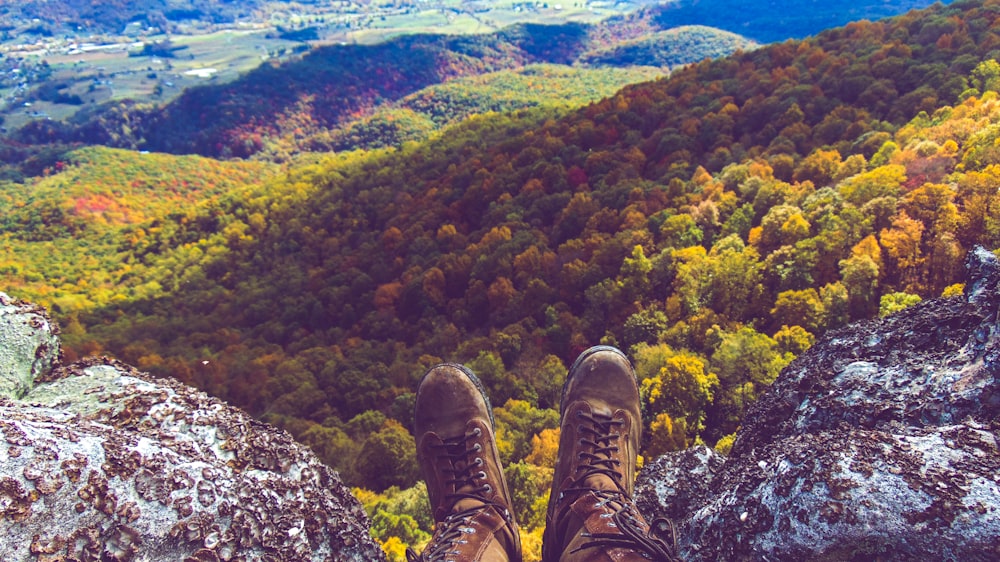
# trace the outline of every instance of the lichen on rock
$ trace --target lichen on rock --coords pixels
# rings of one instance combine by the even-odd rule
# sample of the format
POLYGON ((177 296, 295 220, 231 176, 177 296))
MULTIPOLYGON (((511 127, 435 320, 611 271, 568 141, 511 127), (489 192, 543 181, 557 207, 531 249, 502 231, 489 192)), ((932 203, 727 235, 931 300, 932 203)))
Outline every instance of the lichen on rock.
POLYGON ((4 293, 0 292, 0 397, 18 398, 24 395, 32 386, 36 377, 51 369, 59 356, 59 348, 58 332, 46 313, 42 308, 12 298, 4 293))
POLYGON ((38 334, 51 327, 41 310, 5 298, 0 300, 1 322, 15 328, 0 331, 0 348, 14 350, 3 374, 17 391, 0 398, 0 550, 3 560, 116 560, 173 561, 301 560, 358 561, 383 560, 385 556, 369 535, 367 517, 338 475, 284 432, 249 417, 246 413, 171 379, 157 379, 113 360, 95 359, 50 369, 58 356, 58 340, 38 334), (33 345, 34 361, 24 359, 33 345))
POLYGON ((785 369, 766 394, 748 411, 729 457, 722 461, 705 450, 692 450, 663 456, 646 466, 637 485, 637 498, 651 516, 664 515, 675 519, 682 554, 689 560, 925 560, 960 559, 967 562, 1000 559, 1000 336, 1000 265, 992 254, 979 248, 969 254, 965 297, 930 300, 883 319, 858 323, 830 333, 785 369), (682 484, 664 485, 675 477, 682 484))

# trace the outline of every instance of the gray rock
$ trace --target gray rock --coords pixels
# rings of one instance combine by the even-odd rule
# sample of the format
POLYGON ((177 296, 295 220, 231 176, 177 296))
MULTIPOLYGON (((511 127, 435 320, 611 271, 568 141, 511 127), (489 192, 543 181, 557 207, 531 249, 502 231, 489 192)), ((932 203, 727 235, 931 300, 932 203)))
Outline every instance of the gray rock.
POLYGON ((704 446, 698 446, 680 452, 664 455, 646 464, 637 476, 636 487, 644 492, 635 497, 640 513, 649 514, 653 513, 679 522, 704 502, 704 498, 711 494, 710 484, 725 464, 725 457, 704 446))
POLYGON ((687 560, 962 560, 966 562, 1000 560, 1000 337, 998 333, 1000 266, 992 253, 980 249, 969 254, 965 297, 926 301, 887 318, 859 323, 829 334, 784 370, 770 390, 750 409, 729 457, 722 463, 710 453, 695 450, 665 455, 645 468, 637 487, 637 499, 650 516, 669 516, 676 522, 679 546, 687 560), (674 477, 679 484, 663 484, 674 477))
MULTIPOLYGON (((384 560, 384 554, 368 534, 368 520, 360 505, 334 472, 286 433, 251 418, 241 411, 173 380, 157 379, 112 360, 92 360, 57 368, 20 399, 0 398, 0 560, 62 560, 205 561, 209 560, 352 561, 384 560)), ((45 361, 28 361, 25 349, 58 349, 49 338, 37 338, 38 331, 19 329, 0 331, 0 348, 18 350, 10 371, 22 390, 32 379, 20 370, 43 373, 45 361)), ((7 326, 34 326, 36 310, 8 311, 7 326)), ((31 357, 47 355, 32 350, 31 357)))
POLYGON ((39 307, 11 298, 7 294, 0 292, 0 397, 19 398, 29 391, 35 379, 47 373, 58 360, 60 351, 57 331, 44 310, 39 307))

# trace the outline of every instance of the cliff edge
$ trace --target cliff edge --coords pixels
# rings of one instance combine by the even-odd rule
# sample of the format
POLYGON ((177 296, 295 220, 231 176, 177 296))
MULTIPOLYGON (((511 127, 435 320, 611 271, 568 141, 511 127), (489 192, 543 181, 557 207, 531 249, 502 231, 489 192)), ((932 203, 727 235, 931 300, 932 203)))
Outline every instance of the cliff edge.
POLYGON ((241 411, 178 382, 155 378, 114 361, 90 360, 58 368, 59 344, 56 329, 43 310, 0 293, 0 559, 12 561, 207 561, 272 560, 361 561, 384 560, 384 554, 369 536, 367 516, 338 476, 285 432, 254 420, 241 411))
MULTIPOLYGON (((639 476, 635 497, 648 517, 667 516, 677 523, 677 544, 686 560, 914 560, 961 559, 967 562, 1000 560, 1000 264, 994 255, 980 248, 968 255, 965 295, 927 301, 886 318, 858 323, 830 333, 783 371, 770 390, 749 410, 729 457, 701 446, 648 462, 639 476)), ((0 294, 0 555, 5 560, 385 560, 369 534, 367 516, 336 475, 290 436, 175 380, 157 379, 111 360, 91 360, 60 367, 57 331, 43 310, 0 294)))

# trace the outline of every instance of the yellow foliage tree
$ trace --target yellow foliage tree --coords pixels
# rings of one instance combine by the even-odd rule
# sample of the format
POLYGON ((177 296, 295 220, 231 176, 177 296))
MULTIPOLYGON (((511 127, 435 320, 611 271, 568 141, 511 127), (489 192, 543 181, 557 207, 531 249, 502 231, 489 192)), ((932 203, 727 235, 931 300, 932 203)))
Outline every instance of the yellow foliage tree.
POLYGON ((686 427, 683 418, 677 420, 676 424, 668 413, 659 413, 650 424, 650 441, 644 452, 647 458, 654 458, 666 452, 682 450, 687 447, 686 427))
POLYGON ((651 412, 671 414, 675 424, 679 421, 695 435, 700 429, 703 421, 705 407, 713 401, 714 393, 719 385, 719 378, 713 373, 709 373, 705 361, 695 355, 685 352, 679 352, 667 358, 658 375, 643 381, 641 390, 647 398, 651 412))
POLYGON ((900 272, 900 278, 913 284, 917 283, 918 271, 924 260, 921 249, 921 242, 925 226, 919 221, 911 218, 902 210, 893 221, 891 228, 881 230, 880 235, 880 242, 885 251, 895 262, 900 272))
POLYGON ((871 200, 880 197, 897 197, 901 185, 906 179, 905 166, 894 164, 879 167, 867 172, 862 173, 847 179, 840 184, 838 189, 845 200, 859 207, 871 200))
POLYGON ((556 462, 559 444, 560 432, 560 428, 545 429, 531 437, 531 452, 525 457, 525 461, 536 466, 547 467, 554 467, 556 462))

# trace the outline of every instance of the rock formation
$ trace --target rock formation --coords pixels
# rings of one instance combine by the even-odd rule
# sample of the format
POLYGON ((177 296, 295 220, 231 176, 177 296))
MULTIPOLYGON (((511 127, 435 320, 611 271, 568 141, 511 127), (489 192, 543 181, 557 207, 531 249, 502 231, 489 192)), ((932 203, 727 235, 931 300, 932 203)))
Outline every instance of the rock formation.
POLYGON ((175 381, 157 379, 114 361, 93 360, 53 369, 59 355, 58 338, 44 311, 0 294, 0 559, 7 561, 106 560, 181 561, 295 560, 352 561, 385 560, 382 552, 368 534, 368 521, 361 507, 336 474, 284 432, 250 418, 245 413, 175 381))
POLYGON ((749 410, 730 455, 724 458, 703 447, 663 456, 643 469, 636 494, 646 513, 671 517, 677 525, 678 545, 687 560, 960 560, 964 562, 1000 560, 1000 324, 1000 265, 993 254, 978 248, 968 257, 965 296, 927 301, 886 318, 858 323, 830 333, 783 371, 770 390, 749 410))

